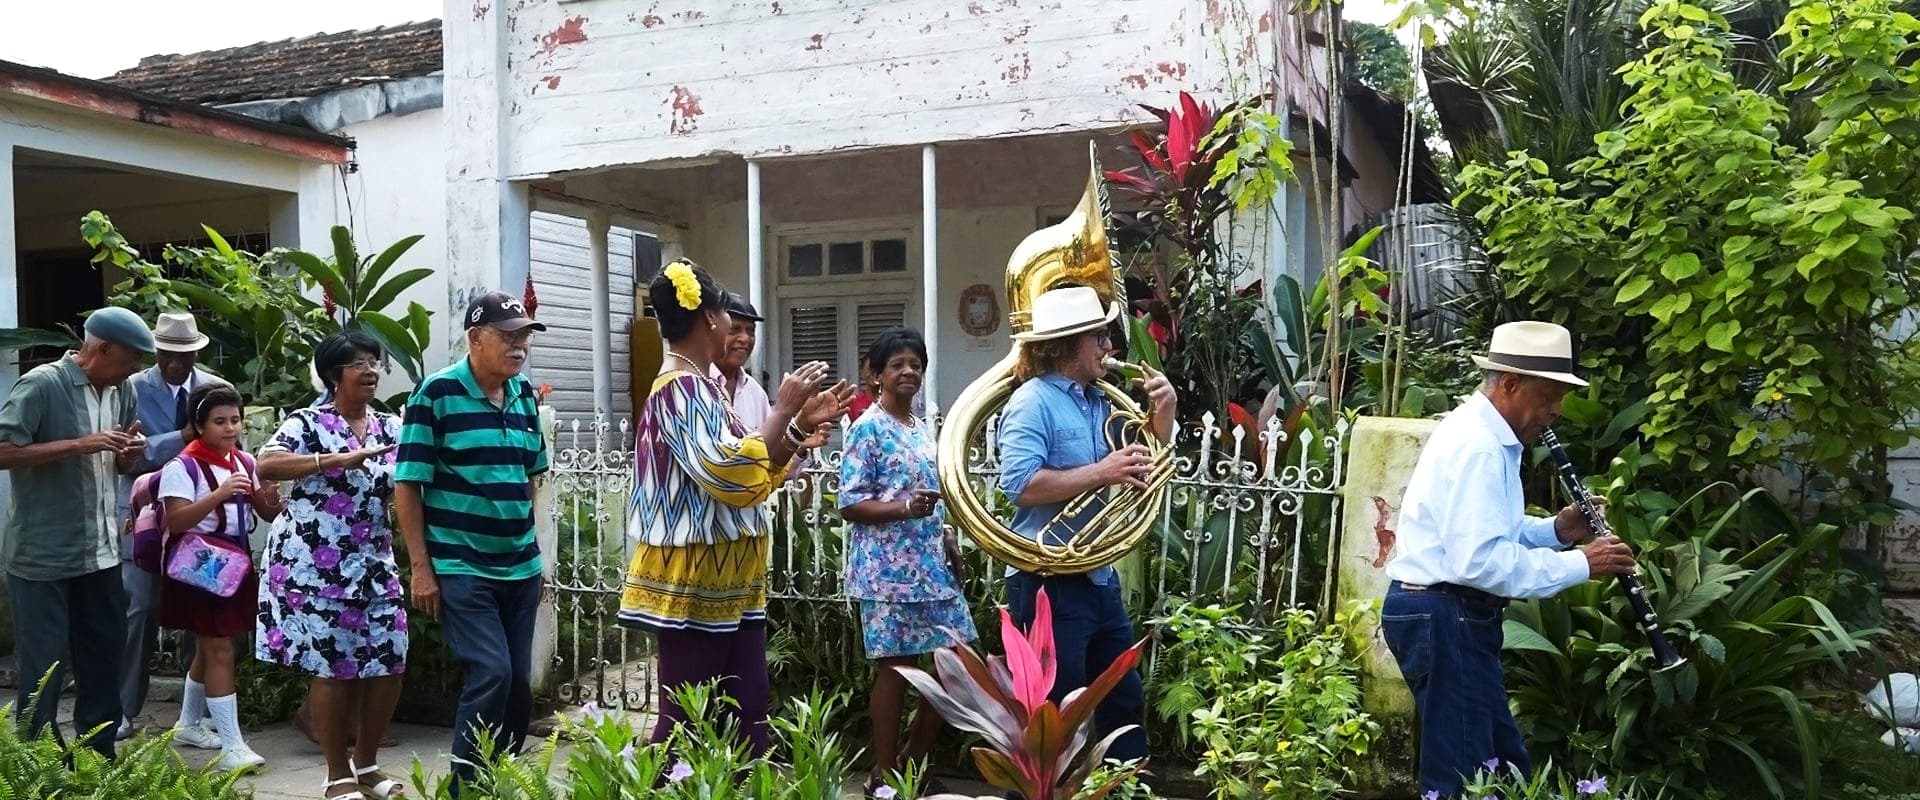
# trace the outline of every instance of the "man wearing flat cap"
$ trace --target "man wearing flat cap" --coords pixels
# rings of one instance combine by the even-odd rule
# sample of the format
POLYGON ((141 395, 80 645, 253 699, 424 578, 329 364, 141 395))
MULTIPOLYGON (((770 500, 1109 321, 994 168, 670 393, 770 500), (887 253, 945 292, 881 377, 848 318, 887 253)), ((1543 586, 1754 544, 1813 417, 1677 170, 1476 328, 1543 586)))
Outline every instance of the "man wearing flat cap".
POLYGON ((500 752, 518 753, 532 718, 531 649, 542 586, 541 556, 534 531, 532 480, 550 466, 535 391, 523 373, 530 351, 530 338, 547 327, 530 318, 522 302, 503 292, 490 291, 473 298, 463 316, 469 353, 464 359, 423 379, 406 404, 395 470, 395 511, 409 557, 412 607, 440 621, 449 648, 465 671, 465 682, 456 711, 452 749, 455 797, 476 772, 481 729, 489 729, 500 752))
POLYGON ((1633 571, 1630 549, 1613 537, 1596 538, 1582 549, 1572 546, 1592 532, 1580 507, 1570 505, 1551 517, 1527 516, 1519 471, 1524 450, 1560 413, 1563 396, 1587 382, 1573 374, 1571 335, 1560 325, 1529 321, 1504 324, 1494 330, 1488 354, 1473 358, 1485 375, 1481 387, 1435 427, 1410 477, 1399 514, 1392 559, 1384 569, 1391 581, 1382 610, 1382 632, 1415 698, 1421 791, 1428 797, 1454 798, 1468 779, 1490 762, 1503 774, 1511 767, 1528 774, 1531 763, 1507 702, 1500 659, 1503 611, 1510 598, 1546 598, 1598 576, 1633 571))
MULTIPOLYGON (((122 481, 119 493, 119 518, 125 521, 130 511, 129 502, 133 479, 159 469, 178 456, 193 436, 187 412, 187 398, 194 389, 207 384, 229 385, 223 379, 197 366, 200 353, 209 343, 209 338, 198 330, 196 318, 188 312, 160 313, 153 328, 156 365, 136 373, 129 380, 141 429, 147 433, 145 452, 122 481)), ((122 536, 121 579, 128 598, 119 688, 123 718, 117 738, 126 739, 134 733, 133 722, 141 713, 150 683, 149 667, 157 642, 161 578, 131 562, 131 536, 122 536)), ((218 749, 219 741, 208 729, 194 721, 175 732, 175 741, 206 749, 218 749)), ((191 662, 194 648, 193 634, 184 633, 181 663, 191 662)), ((188 677, 185 691, 189 698, 201 696, 199 684, 188 677)))
POLYGON ((121 656, 126 600, 119 573, 118 516, 119 474, 131 471, 147 446, 136 418, 134 394, 127 380, 155 348, 152 332, 136 314, 121 308, 102 308, 87 316, 82 347, 21 377, 0 407, 0 468, 11 472, 12 514, 0 544, 0 558, 10 594, 20 670, 16 714, 31 714, 30 736, 54 723, 66 665, 58 662, 70 655, 75 681, 74 725, 81 734, 106 726, 84 743, 111 758, 115 728, 123 715, 116 682, 121 656), (56 695, 37 705, 33 696, 48 669, 55 670, 46 685, 56 695))

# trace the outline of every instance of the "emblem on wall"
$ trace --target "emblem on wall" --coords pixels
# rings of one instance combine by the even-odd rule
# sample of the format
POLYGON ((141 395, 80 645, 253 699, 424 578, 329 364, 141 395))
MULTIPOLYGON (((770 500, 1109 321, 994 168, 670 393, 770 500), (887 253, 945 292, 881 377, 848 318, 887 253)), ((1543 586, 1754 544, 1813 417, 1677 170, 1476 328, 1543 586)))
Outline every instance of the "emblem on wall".
POLYGON ((991 335, 998 329, 1001 317, 996 293, 989 284, 979 283, 968 287, 960 293, 958 305, 958 322, 963 331, 972 336, 982 337, 991 335))

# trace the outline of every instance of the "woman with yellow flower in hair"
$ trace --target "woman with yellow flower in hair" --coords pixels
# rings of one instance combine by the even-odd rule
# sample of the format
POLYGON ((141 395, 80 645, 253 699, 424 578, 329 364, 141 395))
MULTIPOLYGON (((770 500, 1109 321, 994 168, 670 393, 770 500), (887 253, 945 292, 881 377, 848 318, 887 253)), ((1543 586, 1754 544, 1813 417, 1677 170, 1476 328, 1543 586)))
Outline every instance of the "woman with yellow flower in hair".
POLYGON ((736 718, 754 754, 764 753, 770 744, 766 723, 771 694, 766 664, 766 571, 770 514, 764 502, 781 483, 794 456, 823 442, 832 422, 844 414, 852 390, 845 381, 821 390, 828 365, 813 361, 786 375, 777 389, 769 417, 759 431, 748 430, 730 410, 721 387, 709 376, 731 328, 726 291, 699 266, 683 259, 669 264, 648 288, 668 349, 648 396, 636 411, 635 487, 628 509, 628 537, 635 547, 623 589, 619 622, 657 634, 660 709, 652 741, 663 742, 686 717, 672 696, 682 686, 718 680, 718 691, 733 701, 718 705, 736 718))

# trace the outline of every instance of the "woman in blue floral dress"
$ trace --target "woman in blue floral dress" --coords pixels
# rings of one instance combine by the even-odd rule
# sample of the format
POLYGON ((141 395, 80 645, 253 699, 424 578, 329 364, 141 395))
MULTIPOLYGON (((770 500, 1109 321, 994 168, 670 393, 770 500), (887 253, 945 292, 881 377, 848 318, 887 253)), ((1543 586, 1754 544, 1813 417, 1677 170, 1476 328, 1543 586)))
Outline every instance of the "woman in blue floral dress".
POLYGON ((292 481, 285 509, 270 530, 258 593, 256 659, 298 669, 312 676, 309 692, 315 730, 328 764, 327 797, 397 797, 403 786, 380 771, 376 756, 400 693, 408 645, 408 623, 395 556, 390 516, 394 455, 401 426, 399 417, 370 408, 385 363, 380 345, 363 331, 351 330, 324 339, 315 349, 314 368, 330 395, 318 405, 294 411, 262 450, 258 470, 267 479, 292 481), (347 720, 357 711, 359 730, 350 734, 347 720))
POLYGON ((903 752, 897 743, 904 716, 906 682, 893 668, 914 665, 922 654, 974 640, 976 633, 962 589, 963 566, 955 538, 942 532, 935 457, 935 436, 930 424, 913 416, 914 401, 927 367, 927 351, 921 335, 909 328, 892 328, 874 338, 864 364, 880 388, 874 405, 849 428, 843 448, 838 499, 841 514, 849 523, 844 591, 859 601, 865 649, 878 668, 870 697, 876 766, 866 788, 872 797, 886 774, 926 755, 943 721, 924 703, 903 752))

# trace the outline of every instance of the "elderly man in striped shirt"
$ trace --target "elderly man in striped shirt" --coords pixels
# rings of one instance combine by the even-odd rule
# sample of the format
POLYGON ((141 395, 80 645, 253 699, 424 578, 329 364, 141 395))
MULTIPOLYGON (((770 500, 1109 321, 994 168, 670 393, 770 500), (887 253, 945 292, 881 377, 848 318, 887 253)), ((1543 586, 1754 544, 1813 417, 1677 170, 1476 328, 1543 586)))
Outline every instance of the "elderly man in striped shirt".
POLYGON ((466 673, 456 716, 452 752, 456 794, 474 774, 480 728, 490 729, 500 752, 519 752, 532 715, 531 645, 542 586, 540 554, 534 530, 532 478, 549 469, 535 390, 521 373, 528 357, 530 336, 546 327, 528 317, 522 303, 497 290, 474 298, 464 316, 468 357, 424 379, 406 405, 397 457, 395 505, 410 564, 412 605, 442 623, 448 646, 466 673))

